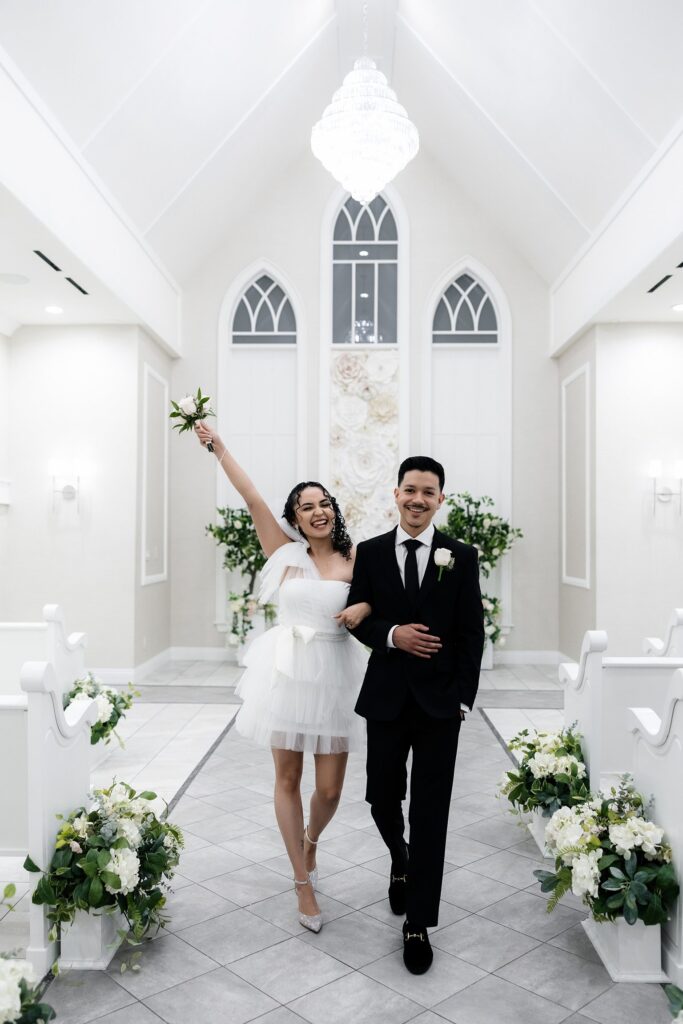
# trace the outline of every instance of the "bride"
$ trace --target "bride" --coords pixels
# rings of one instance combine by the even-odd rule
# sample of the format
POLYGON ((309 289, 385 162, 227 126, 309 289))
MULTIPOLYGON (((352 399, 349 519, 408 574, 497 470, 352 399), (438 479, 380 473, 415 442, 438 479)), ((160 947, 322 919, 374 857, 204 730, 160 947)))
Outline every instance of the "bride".
POLYGON ((194 427, 202 445, 211 444, 220 465, 245 502, 267 561, 262 571, 259 601, 266 602, 279 590, 279 625, 252 642, 245 658, 246 669, 235 692, 244 700, 234 726, 240 734, 272 749, 275 771, 274 805, 277 821, 293 870, 301 925, 317 933, 323 925, 314 890, 317 880, 315 855, 318 838, 333 816, 339 802, 349 751, 358 748, 363 723, 353 710, 368 660, 364 648, 348 633, 371 612, 368 603, 345 607, 356 555, 335 498, 318 482, 301 482, 292 489, 285 504, 283 526, 277 521, 261 495, 214 430, 200 420, 194 427), (311 797, 308 824, 304 828, 301 785, 304 752, 312 753, 315 760, 315 788, 311 797))

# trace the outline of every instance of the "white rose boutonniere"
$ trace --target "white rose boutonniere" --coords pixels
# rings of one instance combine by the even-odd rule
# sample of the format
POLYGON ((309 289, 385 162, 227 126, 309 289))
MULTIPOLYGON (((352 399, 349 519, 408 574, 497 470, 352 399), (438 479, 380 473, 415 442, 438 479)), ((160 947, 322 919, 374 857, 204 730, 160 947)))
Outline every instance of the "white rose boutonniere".
POLYGON ((434 561, 439 570, 438 575, 438 581, 441 581, 443 570, 450 571, 454 568, 454 556, 452 552, 449 548, 436 548, 434 554, 434 561))

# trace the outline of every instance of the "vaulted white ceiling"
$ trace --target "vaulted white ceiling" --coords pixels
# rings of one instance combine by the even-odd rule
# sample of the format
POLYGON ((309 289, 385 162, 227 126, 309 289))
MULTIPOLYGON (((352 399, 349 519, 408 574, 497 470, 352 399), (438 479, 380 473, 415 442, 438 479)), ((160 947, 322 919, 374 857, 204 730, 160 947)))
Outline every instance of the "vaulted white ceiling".
MULTIPOLYGON (((233 220, 294 160, 309 151, 310 129, 346 70, 356 40, 361 45, 361 0, 26 0, 2 0, 0 7, 0 56, 19 70, 116 203, 178 280, 184 281, 225 237, 233 220)), ((463 191, 484 210, 545 280, 552 282, 600 228, 679 127, 683 108, 683 3, 676 0, 370 0, 369 49, 392 74, 392 83, 420 131, 421 141, 463 191)))

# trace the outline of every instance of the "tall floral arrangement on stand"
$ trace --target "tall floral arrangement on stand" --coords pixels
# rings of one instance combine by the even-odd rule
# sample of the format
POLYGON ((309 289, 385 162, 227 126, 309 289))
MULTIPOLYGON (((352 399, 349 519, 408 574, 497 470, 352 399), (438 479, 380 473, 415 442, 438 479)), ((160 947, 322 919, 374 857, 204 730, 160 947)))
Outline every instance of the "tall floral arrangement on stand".
MULTIPOLYGON (((520 529, 512 527, 509 522, 494 513, 495 502, 488 495, 476 499, 466 491, 453 495, 447 495, 445 503, 448 509, 447 523, 440 527, 441 531, 454 538, 475 547, 478 551, 480 575, 487 581, 498 562, 513 546, 516 541, 524 536, 520 529)), ((503 646, 505 638, 501 636, 500 620, 501 604, 497 597, 483 592, 482 599, 484 610, 485 633, 491 643, 503 646)))
MULTIPOLYGON (((216 509, 223 522, 207 525, 206 530, 223 550, 223 565, 226 570, 240 572, 248 582, 243 592, 231 592, 228 599, 227 620, 230 626, 227 638, 228 646, 241 647, 254 625, 254 617, 259 607, 254 591, 257 574, 266 562, 266 558, 261 548, 250 514, 246 509, 225 507, 216 509)), ((275 623, 276 605, 268 604, 261 608, 264 614, 266 627, 275 623)))

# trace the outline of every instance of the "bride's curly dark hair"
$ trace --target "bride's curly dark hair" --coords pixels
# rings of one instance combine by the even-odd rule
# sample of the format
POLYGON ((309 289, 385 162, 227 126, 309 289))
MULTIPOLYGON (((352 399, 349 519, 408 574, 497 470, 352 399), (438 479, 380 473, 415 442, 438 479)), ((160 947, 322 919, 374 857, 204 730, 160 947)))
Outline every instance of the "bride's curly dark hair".
POLYGON ((289 524, 303 534, 296 520, 296 509, 301 493, 307 488, 313 487, 321 490, 325 496, 330 502, 334 512, 334 522, 331 537, 333 550, 340 552, 349 561, 351 556, 352 542, 347 530, 345 520, 335 497, 320 483, 316 481, 305 481, 297 484, 292 490, 286 500, 283 512, 283 516, 289 524))

